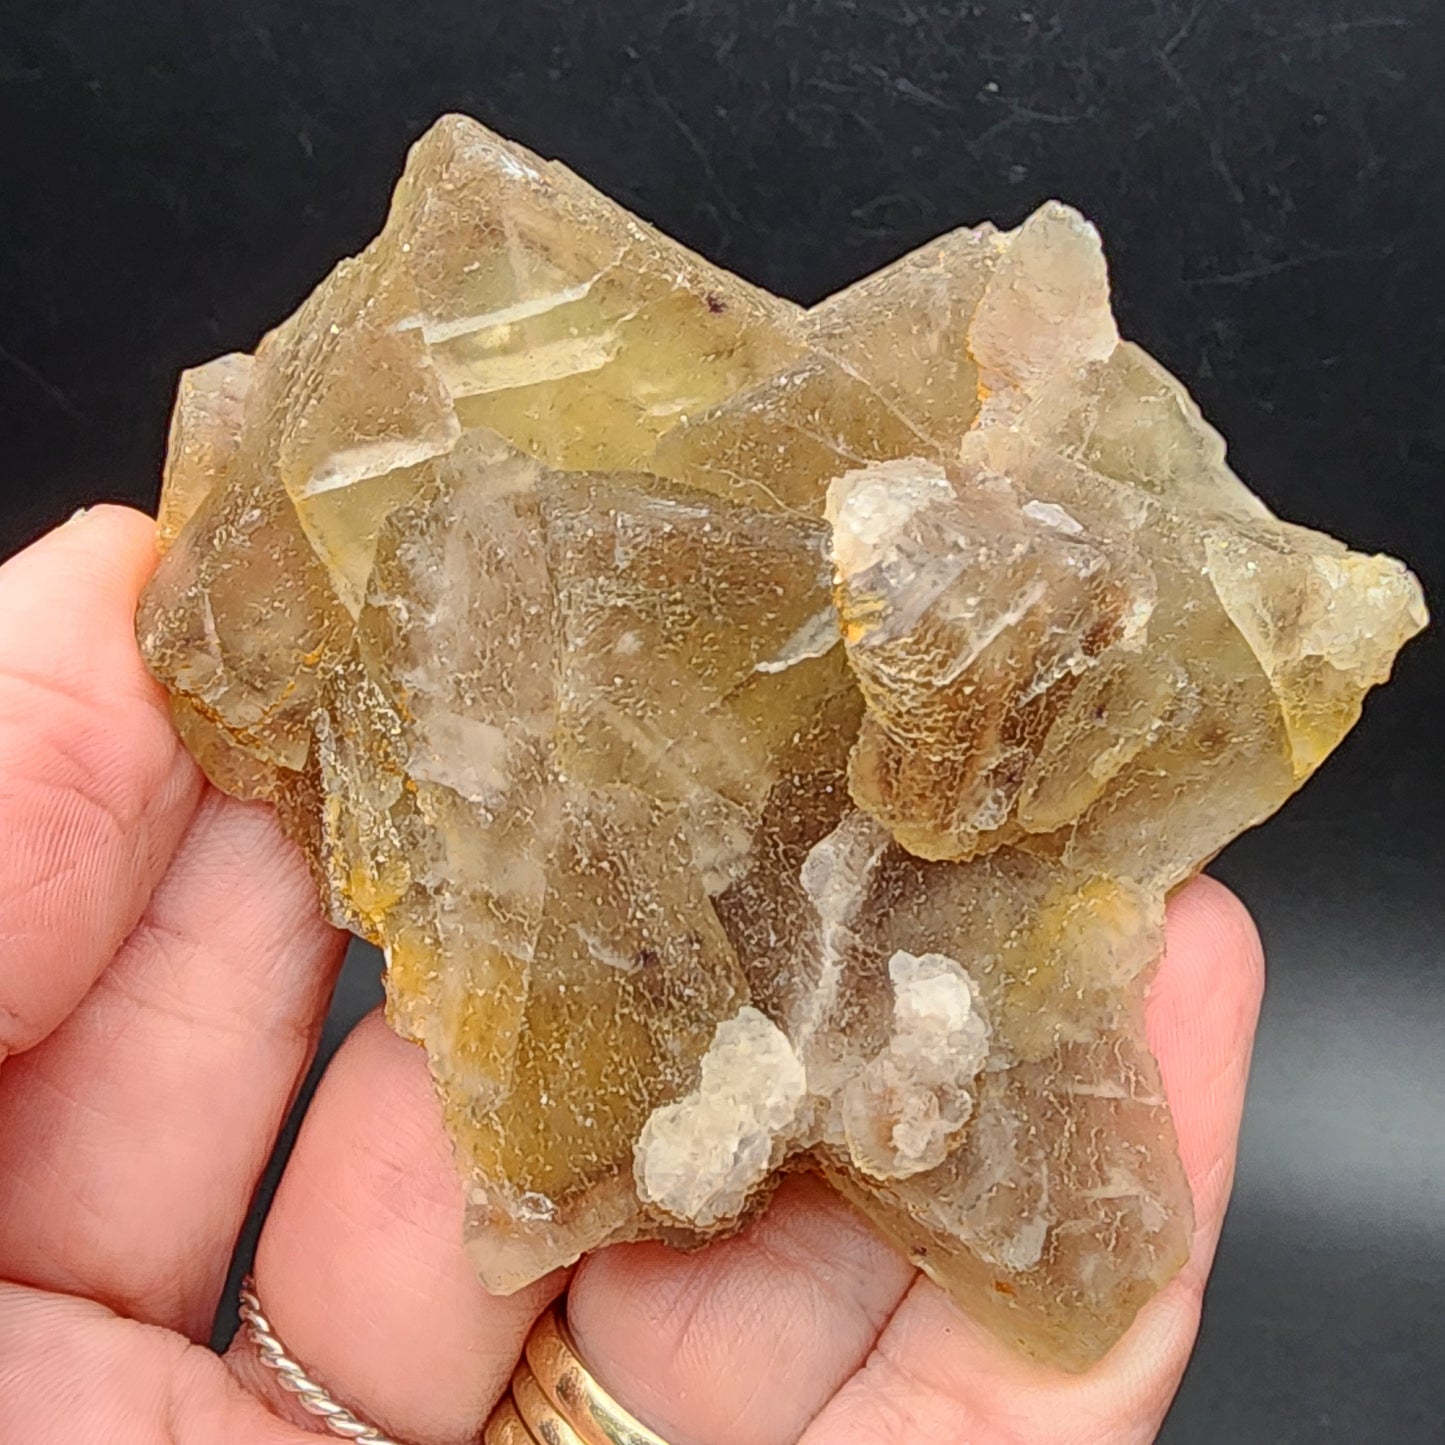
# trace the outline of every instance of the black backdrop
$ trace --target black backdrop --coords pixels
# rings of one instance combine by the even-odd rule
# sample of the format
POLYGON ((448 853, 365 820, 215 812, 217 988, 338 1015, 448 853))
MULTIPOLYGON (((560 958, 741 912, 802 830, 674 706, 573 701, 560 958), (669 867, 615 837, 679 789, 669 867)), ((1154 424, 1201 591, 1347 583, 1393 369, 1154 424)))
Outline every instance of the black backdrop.
MULTIPOLYGON (((1445 460, 1445 15, 1434 0, 588 0, 4 0, 0 16, 0 557, 85 502, 104 496, 152 504, 175 372, 216 352, 247 346, 377 227, 406 145, 442 110, 462 109, 570 166, 702 252, 768 287, 808 302, 946 228, 986 217, 1011 225, 1049 195, 1073 201, 1104 230, 1123 327, 1185 378, 1231 441, 1234 464, 1283 514, 1409 558, 1437 600, 1445 571, 1441 486, 1445 460)), ((1438 634, 1414 644, 1357 733, 1299 800, 1215 865, 1259 917, 1273 965, 1236 1194, 1196 1359, 1163 1436, 1167 1442, 1436 1442, 1445 1437, 1445 1127, 1441 777, 1442 645, 1438 634)), ((360 954, 349 968, 329 1038, 374 994, 374 963, 360 954)))

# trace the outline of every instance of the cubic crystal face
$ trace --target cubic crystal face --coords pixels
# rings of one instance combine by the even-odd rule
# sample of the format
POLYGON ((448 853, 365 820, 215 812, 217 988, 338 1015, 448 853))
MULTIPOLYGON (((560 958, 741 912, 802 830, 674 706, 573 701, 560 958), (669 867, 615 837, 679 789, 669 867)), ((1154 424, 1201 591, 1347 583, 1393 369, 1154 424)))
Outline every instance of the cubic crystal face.
POLYGON ((1014 1345, 1071 1369, 1099 1358, 1188 1255, 1192 1205, 1141 1014, 1168 891, 1289 796, 1338 742, 1425 612, 1404 567, 1275 519, 1226 467, 1223 445, 1174 378, 1116 333, 1098 235, 1068 207, 1050 203, 1014 231, 958 230, 807 311, 762 293, 656 233, 560 167, 453 116, 414 148, 384 231, 247 357, 221 357, 182 379, 161 508, 162 560, 137 624, 146 661, 171 692, 180 732, 219 787, 272 802, 313 863, 330 917, 385 949, 390 1021, 426 1049, 466 1187, 469 1246, 484 1283, 505 1292, 608 1242, 646 1237, 697 1245, 755 1213, 785 1167, 819 1170, 970 1312, 1014 1345))

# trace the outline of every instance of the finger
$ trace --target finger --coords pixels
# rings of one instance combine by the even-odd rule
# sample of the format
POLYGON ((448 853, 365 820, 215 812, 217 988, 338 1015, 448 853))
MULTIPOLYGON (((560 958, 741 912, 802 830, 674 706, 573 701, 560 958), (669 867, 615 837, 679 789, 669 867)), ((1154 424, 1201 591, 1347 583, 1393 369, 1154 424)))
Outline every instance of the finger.
POLYGON ((11 1060, 0 1086, 6 1124, 0 1136, 0 1275, 35 1286, 89 1296, 130 1317, 205 1338, 249 1201, 314 1047, 345 939, 321 920, 316 891, 299 851, 283 837, 271 810, 212 792, 208 793, 137 926, 82 1002, 43 1044, 11 1060))
POLYGON ((967 1440, 976 1445, 1027 1440, 1032 1445, 1123 1445, 1153 1441, 1193 1345, 1205 1277, 1218 1239, 1232 1176, 1249 1057, 1263 985, 1262 953, 1249 915, 1223 886, 1201 877, 1180 891, 1169 907, 1166 958, 1150 998, 1147 1017, 1151 1044, 1159 1058, 1196 1204, 1196 1234, 1190 1264, 1145 1308, 1123 1341, 1084 1375, 1067 1376, 1014 1354, 954 1308, 931 1282, 919 1278, 893 1317, 866 1365, 803 1435, 802 1445, 852 1445, 860 1439, 890 1445, 967 1440))
MULTIPOLYGON (((511 1376, 528 1328, 565 1281, 557 1274, 511 1297, 492 1297, 483 1290, 463 1248, 463 1194, 421 1050, 392 1033, 377 1014, 359 1024, 328 1068, 304 1123, 260 1239, 256 1264, 257 1291, 286 1349, 343 1404, 414 1445, 470 1445, 511 1376)), ((226 1357, 241 1380, 291 1418, 301 1419, 243 1340, 226 1357)))
POLYGON ((1167 914, 1166 957, 1151 989, 1146 1016, 1150 1045, 1159 1061, 1177 1132, 1181 1156, 1194 1196, 1196 1227, 1190 1259, 1183 1272, 1192 1288, 1200 1291, 1211 1267, 1231 1192, 1251 1054, 1264 988, 1264 957, 1259 935, 1247 910, 1226 886, 1201 875, 1172 897, 1167 914))
MULTIPOLYGON (((844 1382, 864 1365, 859 1382, 875 1377, 876 1342, 891 1340, 900 1317, 913 1347, 947 1337, 972 1339, 972 1354, 986 1351, 1009 1381, 1061 1380, 1057 1373, 1028 1365, 960 1316, 931 1284, 916 1284, 913 1270, 819 1184, 786 1188, 771 1212, 744 1234, 695 1256, 680 1256, 652 1244, 603 1251, 579 1268, 568 1298, 569 1319, 588 1362, 621 1402, 677 1445, 791 1445, 816 1416, 804 1439, 815 1441, 992 1439, 963 1432, 957 1399, 947 1399, 934 1435, 898 1433, 890 1416, 901 1390, 881 1391, 844 1382)), ((1212 1250, 1227 1184, 1216 1160, 1232 1154, 1248 1041, 1258 1000, 1258 949, 1246 916, 1225 890, 1206 881, 1183 893, 1170 910, 1169 954, 1150 1005, 1150 1039, 1160 1050, 1192 1178, 1201 1193, 1201 1252, 1212 1250)), ((1148 1360, 1149 1348, 1192 1336, 1190 1297, 1197 1298, 1199 1275, 1155 1309, 1153 1330, 1128 1358, 1138 1379, 1162 1380, 1166 1368, 1148 1360)))
POLYGON ((199 1445, 316 1445, 316 1435, 281 1421, 238 1387, 215 1355, 171 1333, 121 1318, 93 1302, 0 1283, 0 1417, 6 1445, 90 1445, 153 1445, 162 1441, 199 1445))
POLYGON ((568 1319, 583 1355, 618 1401, 677 1445, 792 1445, 809 1421, 865 1361, 882 1327, 915 1278, 913 1266, 821 1181, 802 1177, 786 1182, 767 1213, 740 1235, 686 1256, 657 1244, 624 1245, 603 1251, 581 1264, 568 1295, 568 1319))
POLYGON ((138 512, 104 506, 51 533, 0 567, 0 1059, 36 1044, 75 1006, 135 924, 194 811, 201 789, 200 775, 175 738, 161 688, 145 673, 134 639, 133 622, 139 593, 156 562, 152 522, 138 512))

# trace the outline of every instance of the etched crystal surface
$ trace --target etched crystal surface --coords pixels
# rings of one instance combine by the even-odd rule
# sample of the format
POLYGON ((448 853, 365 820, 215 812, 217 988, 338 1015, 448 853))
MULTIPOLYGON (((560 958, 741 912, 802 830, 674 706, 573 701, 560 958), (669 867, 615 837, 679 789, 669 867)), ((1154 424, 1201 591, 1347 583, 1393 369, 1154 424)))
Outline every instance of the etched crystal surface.
POLYGON ((1100 1356, 1188 1254, 1191 1200, 1141 1019, 1167 892, 1296 789, 1345 733, 1425 611, 1406 569, 1276 519, 1226 467, 1223 445, 1174 378, 1116 333, 1097 233, 1067 206, 1048 204, 1012 233, 986 225, 949 234, 807 311, 762 293, 655 232, 569 174, 461 118, 446 118, 414 148, 383 233, 247 356, 221 357, 182 379, 161 508, 162 560, 138 619, 145 658, 172 693, 178 728, 221 788, 274 803, 314 864, 330 917, 383 946, 391 1022, 426 1049, 466 1186, 469 1245, 484 1283, 505 1292, 606 1242, 652 1236, 687 1245, 738 1227, 787 1166, 819 1170, 969 1310, 1013 1344, 1074 1369, 1100 1356))

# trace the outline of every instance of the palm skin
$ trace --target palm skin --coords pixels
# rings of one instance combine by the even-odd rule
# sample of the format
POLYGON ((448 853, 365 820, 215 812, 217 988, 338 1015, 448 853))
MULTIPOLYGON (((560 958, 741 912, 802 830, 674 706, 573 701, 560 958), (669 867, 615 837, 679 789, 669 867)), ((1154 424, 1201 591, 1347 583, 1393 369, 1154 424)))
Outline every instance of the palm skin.
MULTIPOLYGON (((19 1445, 313 1445, 319 1436, 242 1342, 221 1359, 203 1345, 254 1188, 315 1046, 346 940, 321 920, 305 864, 265 809, 222 796, 207 785, 172 733, 162 692, 145 674, 131 632, 136 599, 155 561, 149 518, 106 506, 77 518, 0 567, 0 1440, 19 1445)), ((687 1257, 650 1244, 609 1248, 571 1271, 568 1313, 581 1347, 604 1384, 674 1445, 1085 1445, 1152 1440, 1187 1360, 1232 1178, 1240 1111, 1263 978, 1259 943, 1244 908, 1219 885, 1200 878, 1170 902, 1167 954, 1150 996, 1149 1017, 1197 1204, 1193 1257, 1099 1367, 1070 1377, 1013 1356, 976 1328, 820 1184, 797 1178, 743 1235, 687 1257)), ((261 1237, 256 1267, 262 1299, 287 1348, 347 1404, 414 1445, 472 1442, 510 1376, 531 1321, 569 1282, 561 1273, 505 1300, 482 1291, 461 1250, 461 1197, 421 1055, 372 1016, 353 1032, 323 1077, 261 1237)))

